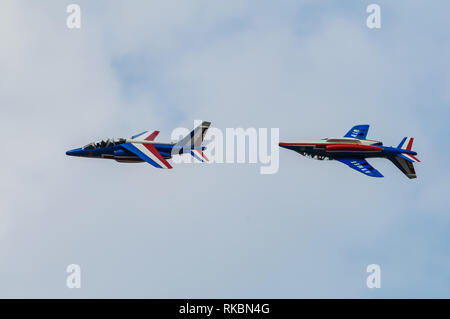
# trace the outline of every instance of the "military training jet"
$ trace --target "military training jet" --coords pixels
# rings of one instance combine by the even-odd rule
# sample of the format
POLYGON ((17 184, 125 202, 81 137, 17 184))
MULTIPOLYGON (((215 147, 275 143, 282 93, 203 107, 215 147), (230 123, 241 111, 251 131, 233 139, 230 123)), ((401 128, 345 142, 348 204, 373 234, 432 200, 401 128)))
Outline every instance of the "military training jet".
POLYGON ((405 137, 397 147, 389 147, 383 146, 383 142, 365 139, 369 129, 369 125, 356 125, 344 137, 334 138, 328 138, 316 141, 306 141, 294 143, 279 143, 279 146, 285 148, 296 151, 302 155, 307 156, 321 160, 325 159, 336 160, 368 176, 375 177, 384 177, 381 173, 370 165, 365 158, 387 158, 403 172, 410 179, 417 178, 413 164, 420 161, 414 156, 418 154, 411 150, 414 138, 405 137))
POLYGON ((195 158, 200 161, 208 160, 202 151, 206 148, 202 144, 204 136, 211 123, 204 121, 189 134, 178 142, 174 143, 167 143, 155 142, 154 140, 159 133, 159 131, 150 132, 146 131, 137 135, 133 136, 129 139, 119 138, 121 139, 110 139, 95 143, 91 143, 83 147, 70 150, 66 152, 66 155, 90 158, 95 158, 112 159, 118 162, 136 163, 137 162, 146 162, 158 168, 165 168, 170 169, 173 167, 166 161, 174 155, 186 153, 190 153, 195 158))

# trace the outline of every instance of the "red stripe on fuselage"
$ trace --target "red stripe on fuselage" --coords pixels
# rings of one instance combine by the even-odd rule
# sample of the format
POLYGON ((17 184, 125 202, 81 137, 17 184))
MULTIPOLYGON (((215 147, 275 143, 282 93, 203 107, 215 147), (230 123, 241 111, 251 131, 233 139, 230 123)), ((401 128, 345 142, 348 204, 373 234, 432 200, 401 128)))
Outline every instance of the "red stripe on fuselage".
POLYGON ((153 144, 143 144, 146 148, 158 158, 166 167, 170 169, 172 167, 162 156, 157 150, 153 144))
POLYGON ((370 151, 377 152, 382 151, 382 148, 375 146, 365 145, 345 144, 329 144, 331 145, 326 145, 326 150, 329 151, 370 151))
POLYGON ((380 147, 368 145, 355 144, 343 143, 279 143, 280 146, 313 146, 317 148, 324 148, 328 151, 371 151, 378 152, 384 150, 380 147))

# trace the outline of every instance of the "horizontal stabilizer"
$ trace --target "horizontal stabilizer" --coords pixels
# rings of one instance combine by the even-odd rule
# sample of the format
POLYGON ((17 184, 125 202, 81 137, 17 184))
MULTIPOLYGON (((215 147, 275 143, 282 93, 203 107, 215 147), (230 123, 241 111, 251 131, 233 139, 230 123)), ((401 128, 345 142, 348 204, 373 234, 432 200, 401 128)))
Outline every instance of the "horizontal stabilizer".
POLYGON ((403 154, 398 154, 398 156, 412 163, 419 162, 421 161, 414 156, 410 154, 401 153, 403 154))
POLYGON ((201 162, 205 162, 204 161, 208 162, 208 158, 205 155, 203 151, 204 150, 198 149, 192 149, 190 153, 194 158, 201 162))

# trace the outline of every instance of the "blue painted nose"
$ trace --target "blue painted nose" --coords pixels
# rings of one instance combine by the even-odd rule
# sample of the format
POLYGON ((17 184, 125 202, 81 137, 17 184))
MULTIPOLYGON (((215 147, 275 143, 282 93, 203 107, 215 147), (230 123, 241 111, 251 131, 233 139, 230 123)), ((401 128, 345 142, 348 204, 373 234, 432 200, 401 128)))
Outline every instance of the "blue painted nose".
POLYGON ((73 149, 66 152, 66 155, 73 156, 83 156, 84 154, 84 150, 83 152, 82 148, 76 148, 78 149, 73 149))

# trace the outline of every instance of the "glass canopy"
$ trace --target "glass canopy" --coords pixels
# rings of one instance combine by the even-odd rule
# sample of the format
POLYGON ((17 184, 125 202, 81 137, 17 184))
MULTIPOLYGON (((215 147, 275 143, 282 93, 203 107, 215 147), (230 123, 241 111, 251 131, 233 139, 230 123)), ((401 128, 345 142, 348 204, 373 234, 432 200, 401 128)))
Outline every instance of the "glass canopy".
POLYGON ((118 139, 110 139, 104 140, 97 142, 90 143, 84 146, 83 149, 93 149, 109 147, 114 146, 120 144, 122 144, 126 142, 126 140, 122 138, 118 139))

